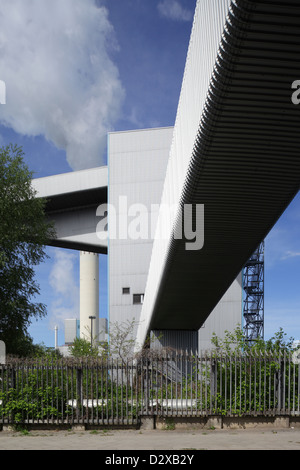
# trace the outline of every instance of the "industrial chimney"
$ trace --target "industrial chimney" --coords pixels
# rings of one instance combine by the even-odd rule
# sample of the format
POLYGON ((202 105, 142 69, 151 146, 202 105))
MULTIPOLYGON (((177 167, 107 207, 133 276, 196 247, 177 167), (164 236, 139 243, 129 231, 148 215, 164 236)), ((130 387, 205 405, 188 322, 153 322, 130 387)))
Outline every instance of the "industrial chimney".
POLYGON ((99 329, 99 255, 95 253, 85 252, 80 252, 80 337, 91 341, 91 339, 98 339, 99 329))

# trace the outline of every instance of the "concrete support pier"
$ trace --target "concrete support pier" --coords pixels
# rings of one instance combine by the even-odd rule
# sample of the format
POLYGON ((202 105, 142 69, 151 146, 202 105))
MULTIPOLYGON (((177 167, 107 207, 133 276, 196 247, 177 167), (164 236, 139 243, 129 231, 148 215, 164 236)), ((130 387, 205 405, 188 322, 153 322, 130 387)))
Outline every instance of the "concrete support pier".
POLYGON ((93 253, 82 251, 80 254, 80 338, 84 338, 90 341, 92 336, 94 340, 98 340, 99 328, 99 257, 97 253, 93 253))

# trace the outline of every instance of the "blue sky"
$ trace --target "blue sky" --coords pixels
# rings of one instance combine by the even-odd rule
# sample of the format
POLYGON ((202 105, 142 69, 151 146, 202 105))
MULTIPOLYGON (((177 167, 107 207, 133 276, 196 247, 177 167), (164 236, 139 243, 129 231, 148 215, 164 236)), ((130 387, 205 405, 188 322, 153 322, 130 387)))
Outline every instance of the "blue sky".
MULTIPOLYGON (((0 23, 0 79, 5 81, 7 89, 6 105, 0 105, 0 144, 16 143, 23 146, 27 163, 36 178, 106 164, 106 137, 108 131, 167 126, 174 124, 196 0, 50 0, 1 0, 0 23)), ((265 333, 267 338, 281 327, 291 336, 300 339, 300 288, 300 200, 298 195, 267 238, 265 262, 265 333)), ((48 317, 32 324, 29 331, 35 342, 42 342, 50 346, 54 346, 54 325, 59 324, 59 343, 63 344, 63 319, 69 317, 78 316, 79 256, 77 252, 47 247, 49 260, 37 268, 36 275, 41 287, 40 300, 48 306, 48 317)), ((101 316, 107 315, 106 294, 107 290, 106 257, 100 256, 100 288, 101 316)))

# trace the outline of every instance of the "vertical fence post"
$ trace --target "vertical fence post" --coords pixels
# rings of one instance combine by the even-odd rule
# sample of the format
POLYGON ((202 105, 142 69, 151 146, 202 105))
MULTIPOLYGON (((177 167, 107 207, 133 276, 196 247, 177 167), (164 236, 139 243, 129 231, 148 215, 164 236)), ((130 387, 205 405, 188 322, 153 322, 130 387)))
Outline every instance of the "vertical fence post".
POLYGON ((76 369, 76 394, 77 398, 76 407, 76 415, 77 423, 81 422, 80 421, 80 410, 82 410, 83 398, 83 383, 82 376, 83 372, 82 367, 82 363, 81 366, 77 366, 76 369))
POLYGON ((211 358, 210 365, 210 392, 211 398, 216 397, 217 387, 217 367, 215 358, 211 355, 210 360, 211 358))
POLYGON ((280 415, 282 413, 283 407, 283 402, 284 396, 283 398, 284 380, 284 367, 283 360, 281 356, 281 352, 279 352, 278 361, 277 383, 277 413, 280 415))
MULTIPOLYGON (((10 388, 12 392, 12 399, 16 399, 14 397, 14 394, 16 390, 16 371, 15 369, 16 365, 14 364, 11 365, 10 376, 10 388)), ((13 409, 11 412, 11 424, 14 424, 15 422, 15 413, 13 409)))
POLYGON ((145 372, 144 379, 145 385, 144 383, 145 406, 145 414, 148 415, 149 411, 149 388, 150 390, 149 383, 149 365, 148 354, 146 350, 145 352, 145 356, 143 362, 144 362, 145 372))

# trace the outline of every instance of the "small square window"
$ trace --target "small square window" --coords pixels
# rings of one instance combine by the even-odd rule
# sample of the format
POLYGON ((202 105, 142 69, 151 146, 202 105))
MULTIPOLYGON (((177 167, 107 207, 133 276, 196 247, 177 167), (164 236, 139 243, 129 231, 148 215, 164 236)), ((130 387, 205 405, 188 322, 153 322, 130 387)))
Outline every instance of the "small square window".
POLYGON ((125 294, 130 294, 130 288, 129 287, 125 287, 122 289, 122 293, 125 294))
POLYGON ((133 304, 143 304, 144 296, 144 294, 133 294, 133 304))

